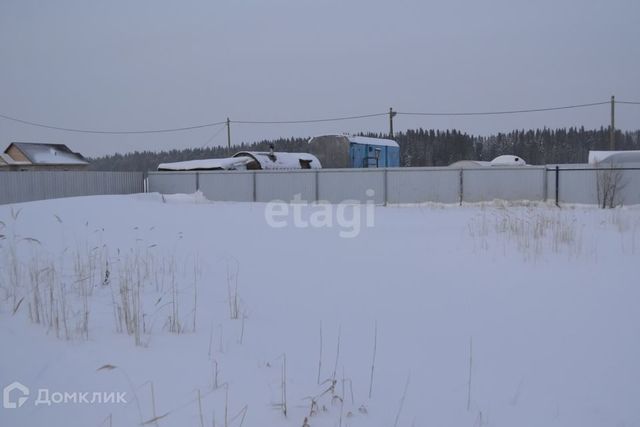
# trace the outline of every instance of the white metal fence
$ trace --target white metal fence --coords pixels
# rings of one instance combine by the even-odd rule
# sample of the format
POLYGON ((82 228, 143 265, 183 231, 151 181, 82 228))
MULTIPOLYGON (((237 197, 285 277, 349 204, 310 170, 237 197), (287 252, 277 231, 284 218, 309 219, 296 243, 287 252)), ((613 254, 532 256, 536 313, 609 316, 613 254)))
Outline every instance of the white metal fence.
POLYGON ((104 172, 82 171, 16 171, 8 172, 2 171, 0 175, 0 204, 16 203, 55 198, 107 194, 121 194, 140 193, 144 191, 144 178, 142 172, 104 172))
MULTIPOLYGON (((202 192, 208 199, 216 201, 267 202, 275 200, 292 201, 296 198, 306 201, 327 201, 333 203, 348 201, 360 202, 373 201, 377 204, 408 204, 429 202, 452 203, 489 201, 497 199, 512 201, 526 200, 535 201, 551 200, 560 203, 602 204, 604 182, 614 183, 615 204, 631 205, 640 203, 640 167, 606 168, 599 169, 573 165, 549 166, 454 169, 445 167, 435 168, 330 169, 291 171, 226 171, 204 172, 149 172, 146 190, 165 194, 202 192)), ((105 194, 127 194, 145 192, 143 172, 72 172, 64 171, 30 172, 0 172, 0 204, 14 203, 53 198, 105 194)))
POLYGON ((608 173, 616 176, 616 204, 640 204, 640 168, 609 168, 571 167, 567 166, 545 166, 521 167, 493 167, 454 169, 446 167, 438 168, 328 169, 305 171, 226 171, 204 172, 149 172, 148 190, 165 194, 202 192, 208 199, 216 201, 265 202, 275 200, 292 201, 297 197, 305 201, 327 201, 333 203, 348 201, 373 201, 377 204, 406 204, 430 202, 451 203, 490 201, 497 199, 509 201, 554 201, 561 203, 601 204, 602 195, 598 191, 598 185, 608 173))

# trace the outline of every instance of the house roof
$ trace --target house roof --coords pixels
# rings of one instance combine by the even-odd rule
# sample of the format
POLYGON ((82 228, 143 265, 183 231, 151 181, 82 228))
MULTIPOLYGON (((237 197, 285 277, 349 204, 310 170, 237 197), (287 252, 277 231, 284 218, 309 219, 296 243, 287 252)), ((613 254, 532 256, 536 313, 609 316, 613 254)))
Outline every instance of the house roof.
POLYGON ((324 135, 313 137, 309 140, 310 144, 316 138, 321 141, 325 140, 327 138, 331 138, 338 141, 345 143, 349 143, 365 145, 381 146, 394 147, 399 147, 397 142, 389 139, 377 138, 358 136, 353 136, 346 134, 341 135, 337 134, 335 135, 324 135))
POLYGON ((18 148, 32 164, 44 164, 67 165, 85 165, 89 163, 81 154, 71 151, 65 144, 48 144, 36 143, 14 142, 5 150, 6 154, 12 145, 18 148))
POLYGON ((394 147, 399 147, 397 142, 389 139, 375 138, 359 136, 347 136, 347 137, 351 143, 366 145, 372 145, 394 147))
POLYGON ((5 153, 0 153, 0 165, 27 165, 31 163, 27 161, 19 161, 15 160, 5 153))

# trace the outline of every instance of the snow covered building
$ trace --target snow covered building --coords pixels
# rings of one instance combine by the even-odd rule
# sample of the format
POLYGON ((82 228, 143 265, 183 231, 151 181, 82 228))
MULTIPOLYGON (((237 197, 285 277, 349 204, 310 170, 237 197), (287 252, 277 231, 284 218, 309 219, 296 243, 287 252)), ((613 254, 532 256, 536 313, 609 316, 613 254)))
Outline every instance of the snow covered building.
POLYGON ((318 169, 323 167, 317 157, 309 153, 267 152, 252 152, 246 151, 237 153, 232 157, 228 158, 195 160, 171 163, 163 163, 158 166, 158 171, 193 171, 216 170, 283 170, 306 169, 318 169))
POLYGON ((310 147, 310 151, 316 155, 320 160, 325 168, 365 168, 388 167, 400 167, 400 152, 399 145, 395 141, 388 139, 375 138, 345 135, 326 135, 311 138, 309 141, 310 147))
POLYGON ((451 164, 449 167, 456 168, 473 168, 477 167, 510 166, 526 166, 526 161, 520 157, 512 155, 502 155, 497 157, 490 161, 463 160, 451 164))
POLYGON ((90 162, 80 154, 72 151, 66 145, 60 144, 52 144, 13 142, 5 149, 4 153, 0 154, 0 170, 19 171, 44 170, 60 170, 64 171, 79 170, 87 170, 90 162))

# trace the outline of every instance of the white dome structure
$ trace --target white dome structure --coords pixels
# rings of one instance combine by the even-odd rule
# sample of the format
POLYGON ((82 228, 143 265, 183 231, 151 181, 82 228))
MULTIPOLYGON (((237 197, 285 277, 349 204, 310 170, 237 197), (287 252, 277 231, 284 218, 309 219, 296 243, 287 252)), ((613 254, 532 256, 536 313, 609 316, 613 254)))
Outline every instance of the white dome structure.
POLYGON ((520 157, 512 155, 502 155, 493 159, 490 163, 491 166, 522 166, 526 165, 526 161, 520 157))

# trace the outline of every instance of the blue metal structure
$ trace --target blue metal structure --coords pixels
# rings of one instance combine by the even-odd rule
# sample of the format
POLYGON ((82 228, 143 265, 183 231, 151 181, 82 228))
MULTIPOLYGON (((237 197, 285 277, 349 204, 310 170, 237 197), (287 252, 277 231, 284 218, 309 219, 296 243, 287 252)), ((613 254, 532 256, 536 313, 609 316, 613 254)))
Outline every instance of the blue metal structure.
POLYGON ((327 135, 311 138, 309 142, 310 152, 317 156, 324 168, 361 168, 394 167, 400 167, 400 147, 395 141, 388 139, 343 135, 327 135))
POLYGON ((399 156, 399 145, 394 141, 385 139, 362 137, 348 137, 349 141, 349 149, 351 162, 350 167, 355 168, 400 167, 399 156))

